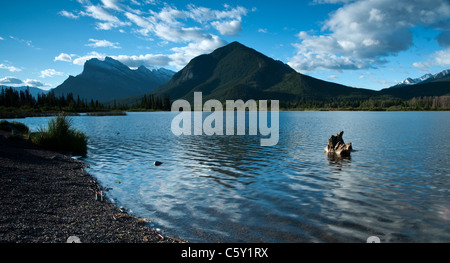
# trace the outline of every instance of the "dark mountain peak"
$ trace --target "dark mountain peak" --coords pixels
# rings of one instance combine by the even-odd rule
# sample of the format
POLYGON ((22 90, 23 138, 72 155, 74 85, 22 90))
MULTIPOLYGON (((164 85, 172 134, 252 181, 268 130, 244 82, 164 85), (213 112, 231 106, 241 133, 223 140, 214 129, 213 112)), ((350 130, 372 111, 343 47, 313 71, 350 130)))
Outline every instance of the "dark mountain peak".
POLYGON ((261 53, 238 42, 234 42, 217 49, 211 53, 194 58, 165 85, 154 92, 161 95, 169 94, 171 99, 177 99, 181 98, 192 101, 194 92, 202 91, 204 99, 218 99, 223 101, 230 99, 279 99, 283 101, 294 101, 307 98, 320 99, 328 99, 340 92, 348 96, 359 96, 360 90, 355 89, 333 83, 329 83, 299 74, 289 66, 281 61, 275 60, 261 53))
POLYGON ((86 60, 85 64, 90 64, 99 63, 102 61, 97 58, 92 58, 87 60, 86 60))
POLYGON ((103 62, 101 61, 97 58, 92 58, 88 60, 87 60, 84 65, 84 68, 89 67, 94 67, 101 64, 103 62))
POLYGON ((106 56, 104 60, 106 62, 113 63, 120 62, 116 60, 111 57, 107 56, 106 56))
POLYGON ((217 49, 210 54, 212 56, 215 58, 220 59, 223 57, 233 53, 239 54, 246 53, 252 53, 260 55, 262 55, 262 54, 253 49, 246 46, 236 41, 233 42, 222 47, 217 49))
POLYGON ((233 41, 235 42, 232 42, 224 46, 223 48, 228 49, 250 49, 250 48, 244 45, 237 41, 233 41))
POLYGON ((162 68, 158 68, 160 69, 155 70, 161 74, 164 74, 173 76, 176 72, 173 71, 168 69, 162 68))
POLYGON ((138 67, 138 70, 145 71, 146 70, 150 70, 148 68, 142 65, 138 67))
POLYGON ((103 61, 96 58, 93 58, 85 62, 83 72, 79 75, 75 77, 71 76, 55 89, 55 93, 59 95, 71 93, 82 98, 92 99, 96 99, 100 101, 105 101, 143 94, 148 93, 159 86, 168 82, 172 76, 169 71, 163 71, 163 74, 157 71, 152 71, 144 66, 140 66, 137 70, 133 70, 119 61, 110 57, 106 57, 103 61))
POLYGON ((232 51, 236 49, 245 49, 245 48, 249 49, 249 48, 239 42, 235 41, 214 50, 213 53, 225 52, 224 51, 228 52, 232 51))
POLYGON ((147 73, 149 73, 154 72, 152 71, 146 67, 142 65, 136 69, 138 72, 147 73))
POLYGON ((103 69, 108 70, 116 69, 122 71, 126 71, 130 70, 129 67, 114 59, 110 57, 105 57, 104 61, 102 61, 96 58, 93 58, 87 61, 86 62, 84 66, 85 71, 87 67, 89 69, 94 68, 99 68, 103 69))
POLYGON ((307 102, 314 104, 318 102, 332 102, 341 100, 350 101, 363 101, 372 98, 380 98, 386 96, 393 98, 409 99, 415 96, 432 96, 449 93, 449 88, 443 80, 450 79, 448 72, 443 72, 443 78, 438 82, 433 82, 431 89, 420 87, 409 89, 405 88, 376 91, 350 87, 314 78, 298 73, 288 65, 279 60, 275 60, 261 53, 238 42, 234 42, 219 48, 209 54, 203 54, 192 59, 184 68, 174 75, 168 83, 151 92, 160 96, 169 95, 171 100, 184 99, 193 102, 195 92, 202 92, 204 101, 211 99, 215 99, 220 101, 241 99, 245 101, 249 99, 260 100, 268 99, 280 101, 289 105, 307 102))

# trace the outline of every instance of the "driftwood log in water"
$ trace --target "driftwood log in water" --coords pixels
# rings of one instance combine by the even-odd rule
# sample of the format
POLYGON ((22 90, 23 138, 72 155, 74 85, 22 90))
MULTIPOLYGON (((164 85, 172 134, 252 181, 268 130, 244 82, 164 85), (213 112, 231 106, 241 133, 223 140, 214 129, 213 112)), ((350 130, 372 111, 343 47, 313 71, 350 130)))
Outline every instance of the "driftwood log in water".
POLYGON ((333 135, 329 138, 328 143, 329 144, 325 147, 325 151, 328 153, 334 153, 340 155, 349 155, 352 150, 352 145, 349 141, 349 143, 345 143, 343 139, 343 135, 344 133, 342 130, 339 134, 333 135))

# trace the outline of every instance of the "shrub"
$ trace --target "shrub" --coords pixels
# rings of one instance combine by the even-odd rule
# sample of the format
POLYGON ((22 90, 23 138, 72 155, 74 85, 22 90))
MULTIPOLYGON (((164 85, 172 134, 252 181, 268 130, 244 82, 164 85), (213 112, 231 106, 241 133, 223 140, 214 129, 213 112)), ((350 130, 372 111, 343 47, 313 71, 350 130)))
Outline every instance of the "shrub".
POLYGON ((17 131, 23 136, 27 136, 29 133, 29 129, 25 124, 18 122, 12 121, 14 122, 10 122, 3 120, 1 121, 0 122, 0 130, 4 130, 5 131, 10 132, 13 134, 17 132, 17 131))
POLYGON ((76 130, 72 128, 72 120, 64 115, 60 115, 55 119, 51 119, 48 123, 47 129, 41 128, 32 136, 32 141, 38 145, 48 149, 68 151, 72 152, 72 154, 85 156, 87 153, 87 136, 83 132, 76 130))

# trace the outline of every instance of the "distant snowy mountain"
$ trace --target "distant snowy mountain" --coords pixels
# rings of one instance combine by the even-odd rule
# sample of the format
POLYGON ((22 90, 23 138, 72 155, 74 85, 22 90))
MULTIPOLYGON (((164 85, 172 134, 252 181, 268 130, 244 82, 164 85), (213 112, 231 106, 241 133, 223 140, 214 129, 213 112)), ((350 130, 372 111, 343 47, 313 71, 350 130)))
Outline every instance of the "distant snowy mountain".
POLYGON ((434 75, 430 74, 426 74, 419 78, 411 79, 413 78, 408 78, 403 81, 392 87, 390 88, 397 88, 406 86, 432 82, 434 81, 438 81, 445 78, 450 77, 450 70, 445 70, 441 72, 434 75))
POLYGON ((419 78, 411 79, 413 78, 408 78, 398 84, 399 85, 412 85, 420 83, 428 79, 434 75, 430 74, 426 74, 419 78))
POLYGON ((445 70, 441 72, 436 74, 429 78, 425 81, 423 82, 438 81, 442 80, 449 77, 450 77, 450 69, 446 69, 448 70, 445 70))
MULTIPOLYGON (((10 87, 13 88, 13 90, 19 91, 17 92, 23 91, 25 92, 28 88, 30 93, 34 98, 37 98, 38 94, 42 95, 47 93, 47 91, 45 91, 39 88, 35 87, 22 86, 18 87, 12 87, 12 86, 10 87)), ((4 90, 11 88, 9 87, 11 86, 1 85, 0 86, 0 92, 1 90, 2 89, 6 89, 4 90)))
POLYGON ((77 76, 71 76, 59 86, 54 89, 55 95, 66 95, 71 92, 75 97, 98 100, 101 102, 127 97, 145 94, 153 90, 159 86, 167 83, 175 73, 175 72, 162 68, 158 69, 149 69, 145 66, 141 66, 136 69, 132 69, 118 61, 107 56, 104 61, 94 58, 85 62, 83 72, 77 76))

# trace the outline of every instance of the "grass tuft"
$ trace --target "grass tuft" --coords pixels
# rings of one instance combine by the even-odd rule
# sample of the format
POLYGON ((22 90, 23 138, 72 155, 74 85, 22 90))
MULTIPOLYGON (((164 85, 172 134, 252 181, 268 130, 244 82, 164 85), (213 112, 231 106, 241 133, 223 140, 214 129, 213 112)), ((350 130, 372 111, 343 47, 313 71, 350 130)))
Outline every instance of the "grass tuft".
POLYGON ((32 139, 33 143, 45 148, 56 150, 70 151, 72 154, 86 156, 87 152, 87 146, 88 138, 83 132, 76 130, 72 128, 72 119, 71 119, 64 115, 59 115, 58 117, 49 121, 47 128, 40 128, 37 133, 33 133, 32 139))
POLYGON ((20 135, 24 137, 28 136, 29 132, 30 132, 28 127, 24 124, 19 122, 12 121, 14 122, 9 122, 5 120, 1 120, 3 121, 0 121, 0 130, 11 132, 11 134, 16 135, 20 135))

